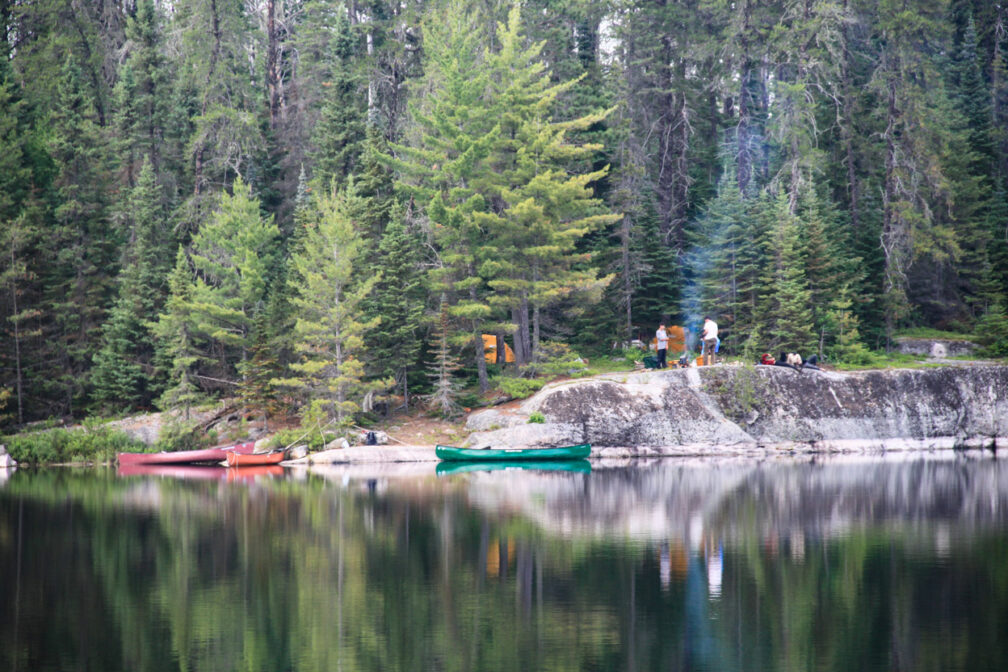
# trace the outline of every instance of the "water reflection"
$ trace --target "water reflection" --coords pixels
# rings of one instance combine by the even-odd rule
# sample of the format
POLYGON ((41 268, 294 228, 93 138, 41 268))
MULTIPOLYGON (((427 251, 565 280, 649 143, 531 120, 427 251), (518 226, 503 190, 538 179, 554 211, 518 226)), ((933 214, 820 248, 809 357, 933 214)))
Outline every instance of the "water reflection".
POLYGON ((257 473, 138 475, 74 471, 15 472, 0 490, 0 665, 3 669, 276 670, 587 670, 1007 669, 1008 657, 1002 634, 1008 630, 1008 475, 997 460, 938 454, 889 459, 662 461, 644 465, 594 463, 590 471, 511 470, 436 474, 435 465, 257 473))

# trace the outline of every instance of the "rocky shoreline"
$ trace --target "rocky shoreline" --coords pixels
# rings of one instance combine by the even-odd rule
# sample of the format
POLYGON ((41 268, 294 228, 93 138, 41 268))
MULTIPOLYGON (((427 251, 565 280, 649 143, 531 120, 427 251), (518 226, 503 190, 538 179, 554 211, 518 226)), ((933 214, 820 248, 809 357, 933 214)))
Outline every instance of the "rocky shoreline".
MULTIPOLYGON (((806 369, 800 372, 786 367, 730 365, 611 374, 552 383, 521 403, 471 412, 464 427, 470 433, 464 445, 472 447, 509 447, 592 443, 592 459, 603 460, 673 457, 762 457, 782 455, 868 454, 959 449, 995 450, 1008 442, 1008 365, 978 363, 929 368, 876 370, 845 373, 806 369)), ((324 450, 283 463, 291 466, 437 462, 433 445, 349 446, 343 441, 324 450)), ((159 421, 153 415, 116 423, 119 427, 143 440, 154 438, 159 421)), ((268 436, 255 437, 265 446, 268 436)))
POLYGON ((612 375, 550 385, 511 411, 491 409, 473 413, 468 420, 469 446, 549 445, 588 442, 594 446, 593 455, 686 455, 761 454, 777 452, 860 452, 962 448, 994 448, 1008 436, 1008 367, 1000 365, 955 366, 842 373, 807 369, 800 372, 786 367, 730 365, 612 375))

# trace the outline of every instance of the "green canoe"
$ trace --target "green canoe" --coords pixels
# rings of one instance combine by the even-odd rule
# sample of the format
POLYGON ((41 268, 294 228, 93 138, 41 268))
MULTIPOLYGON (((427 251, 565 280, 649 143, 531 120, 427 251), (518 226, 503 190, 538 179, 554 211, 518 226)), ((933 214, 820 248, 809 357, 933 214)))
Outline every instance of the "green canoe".
POLYGON ((591 473, 591 463, 584 459, 577 460, 499 460, 477 461, 443 461, 436 466, 436 475, 443 475, 482 471, 523 470, 559 472, 591 473))
POLYGON ((577 444, 579 445, 545 448, 516 448, 496 449, 464 448, 436 445, 436 454, 439 459, 449 461, 526 460, 574 460, 588 457, 591 450, 590 444, 577 444))

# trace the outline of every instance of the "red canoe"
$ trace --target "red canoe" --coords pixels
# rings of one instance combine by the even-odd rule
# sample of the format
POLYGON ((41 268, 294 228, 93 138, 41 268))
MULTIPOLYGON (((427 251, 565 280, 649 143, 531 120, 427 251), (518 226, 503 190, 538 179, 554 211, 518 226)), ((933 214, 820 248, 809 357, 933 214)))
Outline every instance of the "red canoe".
POLYGON ((218 463, 226 460, 228 453, 251 454, 254 449, 255 442, 248 442, 227 446, 196 450, 152 453, 118 453, 118 465, 157 464, 185 464, 218 463))
POLYGON ((285 459, 285 451, 279 451, 267 453, 253 454, 243 454, 237 451, 228 451, 226 457, 227 467, 253 466, 266 465, 274 465, 279 463, 285 459))
POLYGON ((228 478, 228 469, 220 466, 181 464, 127 464, 118 466, 117 475, 121 477, 134 476, 154 476, 180 479, 185 480, 215 480, 222 481, 228 478))

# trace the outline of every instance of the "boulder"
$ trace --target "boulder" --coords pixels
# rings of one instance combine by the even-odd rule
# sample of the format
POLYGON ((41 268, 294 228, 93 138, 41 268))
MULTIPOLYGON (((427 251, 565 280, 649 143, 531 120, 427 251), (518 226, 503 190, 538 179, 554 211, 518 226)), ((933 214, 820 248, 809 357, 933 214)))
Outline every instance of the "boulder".
POLYGON ((904 440, 912 442, 985 443, 1008 435, 1008 366, 971 366, 841 373, 770 366, 718 366, 612 375, 548 385, 509 415, 489 410, 479 414, 467 426, 482 429, 469 436, 466 446, 554 445, 587 442, 596 447, 641 447, 692 446, 696 453, 712 446, 739 448, 856 441, 879 442, 904 440), (527 424, 528 414, 538 411, 548 420, 542 424, 527 424))
POLYGON ((308 455, 308 447, 305 445, 296 445, 289 449, 287 457, 288 460, 294 460, 303 458, 308 455))
POLYGON ((926 339, 899 337, 896 341, 896 348, 899 353, 923 356, 939 359, 955 356, 972 355, 978 347, 975 343, 963 340, 939 339, 926 339))
MULTIPOLYGON (((324 446, 323 452, 335 450, 346 449, 350 447, 350 445, 347 439, 341 437, 330 442, 324 446)), ((314 456, 319 454, 315 454, 314 456)))

